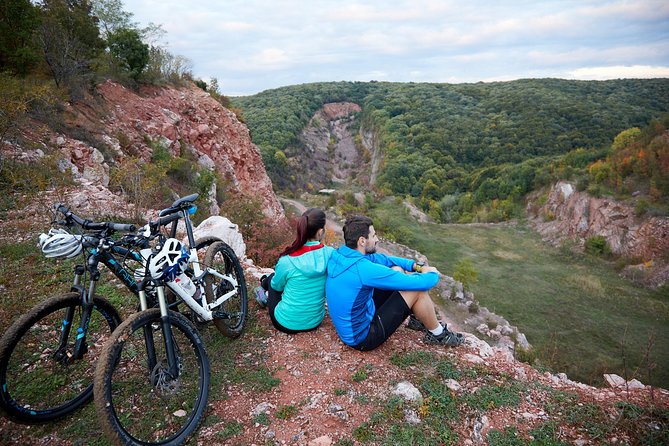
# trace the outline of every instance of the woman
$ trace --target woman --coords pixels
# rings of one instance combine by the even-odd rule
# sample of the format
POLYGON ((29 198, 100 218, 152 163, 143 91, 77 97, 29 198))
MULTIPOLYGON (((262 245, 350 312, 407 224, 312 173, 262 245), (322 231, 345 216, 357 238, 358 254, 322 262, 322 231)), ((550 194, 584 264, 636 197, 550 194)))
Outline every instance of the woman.
POLYGON ((275 273, 261 280, 262 288, 268 291, 267 305, 272 323, 277 330, 290 334, 314 330, 321 324, 324 315, 326 268, 329 258, 335 250, 331 247, 321 244, 325 233, 326 216, 322 210, 313 208, 308 210, 298 219, 295 241, 282 252, 275 268, 275 273))

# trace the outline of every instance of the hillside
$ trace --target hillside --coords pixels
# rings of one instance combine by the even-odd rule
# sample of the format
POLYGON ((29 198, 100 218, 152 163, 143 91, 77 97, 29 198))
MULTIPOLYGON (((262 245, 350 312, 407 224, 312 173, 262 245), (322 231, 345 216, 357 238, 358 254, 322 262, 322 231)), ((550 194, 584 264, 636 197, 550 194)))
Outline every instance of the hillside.
MULTIPOLYGON (((299 85, 266 91, 253 96, 233 99, 234 105, 240 107, 253 139, 260 149, 269 174, 278 186, 296 191, 280 181, 291 173, 285 158, 308 159, 303 133, 316 112, 326 103, 351 102, 360 105, 361 111, 354 129, 359 131, 359 145, 370 153, 378 148, 382 158, 378 171, 377 188, 391 194, 412 197, 422 209, 440 222, 501 221, 521 214, 522 208, 520 197, 563 176, 569 177, 582 175, 583 166, 605 156, 615 136, 631 127, 642 127, 669 112, 669 80, 570 81, 555 79, 532 79, 509 82, 466 84, 418 84, 341 82, 299 85), (366 135, 375 135, 375 147, 365 147, 366 135)), ((363 180, 357 187, 367 187, 363 180)))
MULTIPOLYGON (((266 313, 252 305, 251 320, 243 339, 231 342, 220 338, 212 329, 203 333, 214 372, 209 409, 195 441, 210 444, 395 444, 527 444, 533 437, 538 444, 659 443, 666 442, 669 393, 634 381, 615 389, 597 389, 570 381, 566 376, 540 372, 511 358, 507 347, 496 351, 470 333, 465 348, 448 350, 422 345, 419 334, 402 328, 387 345, 366 355, 346 348, 338 340, 328 319, 318 331, 301 336, 286 336, 272 331, 266 313), (419 401, 393 395, 402 382, 411 394, 421 393, 419 401)), ((62 127, 48 127, 38 121, 23 128, 20 136, 3 145, 3 201, 8 204, 0 217, 1 288, 4 297, 0 313, 0 331, 20 314, 60 287, 68 288, 70 262, 54 263, 40 256, 33 239, 49 225, 48 205, 64 200, 85 216, 124 216, 132 220, 134 212, 158 205, 172 193, 158 186, 151 201, 138 201, 116 176, 123 169, 158 175, 161 185, 177 191, 196 186, 209 169, 229 181, 205 183, 205 192, 215 184, 225 186, 223 196, 249 192, 262 196, 268 183, 244 127, 231 113, 197 89, 148 88, 137 94, 111 83, 100 85, 97 101, 68 105, 62 127)), ((0 440, 5 444, 107 444, 98 431, 92 406, 59 423, 25 428, 1 419, 0 440)), ((135 301, 108 282, 98 290, 121 305, 125 314, 135 310, 135 301)), ((263 211, 270 212, 275 195, 267 193, 263 211)), ((215 200, 208 205, 220 204, 225 216, 232 202, 215 200)), ((256 278, 248 276, 250 287, 256 278)))

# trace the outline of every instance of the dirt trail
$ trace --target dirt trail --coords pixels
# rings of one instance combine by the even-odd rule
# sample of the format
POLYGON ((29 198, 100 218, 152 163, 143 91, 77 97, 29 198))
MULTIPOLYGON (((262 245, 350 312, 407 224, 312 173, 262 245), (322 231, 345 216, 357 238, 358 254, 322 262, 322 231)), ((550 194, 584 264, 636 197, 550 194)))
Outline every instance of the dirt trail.
MULTIPOLYGON (((296 200, 280 197, 280 201, 285 204, 288 204, 296 209, 300 214, 305 212, 308 209, 306 205, 296 200)), ((326 228, 329 229, 338 235, 343 235, 343 229, 340 223, 332 219, 328 216, 326 223, 326 228)))

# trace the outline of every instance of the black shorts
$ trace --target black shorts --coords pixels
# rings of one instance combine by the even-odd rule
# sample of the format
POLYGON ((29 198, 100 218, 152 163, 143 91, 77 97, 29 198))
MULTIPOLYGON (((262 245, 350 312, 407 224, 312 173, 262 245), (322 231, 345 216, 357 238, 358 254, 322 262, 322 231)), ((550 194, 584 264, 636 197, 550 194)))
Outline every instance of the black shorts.
POLYGON ((368 334, 364 341, 353 347, 354 348, 361 351, 367 351, 375 349, 385 342, 397 329, 412 312, 407 305, 399 291, 389 290, 375 289, 373 295, 376 311, 373 317, 368 334))

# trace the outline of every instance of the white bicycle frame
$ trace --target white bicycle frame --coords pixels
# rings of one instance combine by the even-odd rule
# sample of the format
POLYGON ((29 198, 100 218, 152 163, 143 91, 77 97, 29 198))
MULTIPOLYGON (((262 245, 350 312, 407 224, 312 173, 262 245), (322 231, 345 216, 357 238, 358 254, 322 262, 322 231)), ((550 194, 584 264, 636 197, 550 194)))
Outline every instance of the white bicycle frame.
MULTIPOLYGON (((213 314, 212 309, 219 306, 232 297, 237 294, 237 290, 238 282, 234 276, 226 275, 222 274, 211 268, 207 268, 202 272, 196 250, 193 247, 190 251, 189 264, 192 265, 194 272, 193 282, 199 288, 202 298, 202 304, 199 303, 180 286, 174 281, 166 282, 167 287, 171 289, 176 294, 181 297, 186 304, 202 318, 207 321, 213 320, 213 314), (225 280, 233 286, 233 289, 221 296, 213 302, 207 303, 206 294, 204 288, 204 277, 207 275, 212 275, 220 280, 225 280)), ((214 295, 216 295, 216 289, 214 289, 214 295)))
MULTIPOLYGON (((202 303, 198 302, 175 281, 165 282, 165 285, 183 300, 189 308, 195 312, 205 321, 213 321, 213 309, 219 306, 237 294, 238 282, 234 276, 222 274, 211 268, 206 268, 203 272, 197 254, 197 249, 191 247, 188 262, 192 267, 194 272, 193 283, 199 289, 202 303), (206 275, 211 275, 215 277, 219 280, 224 280, 228 282, 232 285, 232 290, 224 294, 212 302, 207 302, 204 286, 204 279, 206 275)), ((142 256, 146 261, 152 253, 151 248, 141 251, 142 256)), ((216 286, 214 289, 214 297, 216 294, 216 286)))

